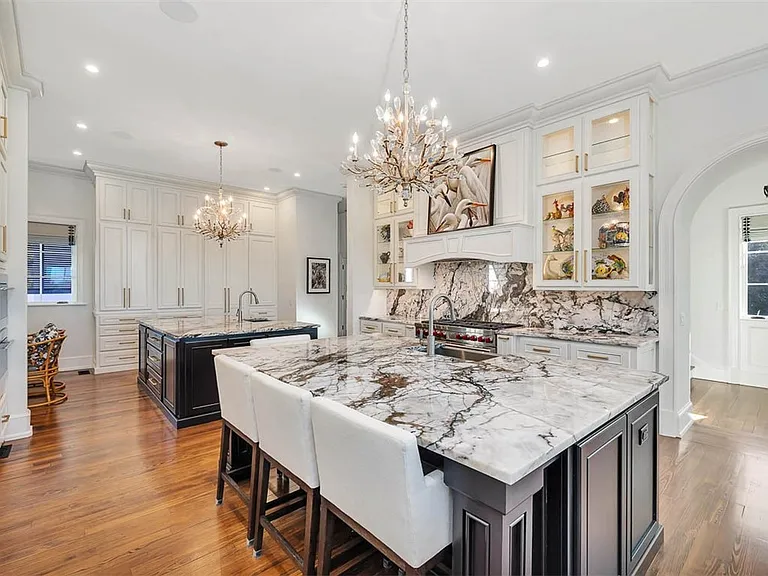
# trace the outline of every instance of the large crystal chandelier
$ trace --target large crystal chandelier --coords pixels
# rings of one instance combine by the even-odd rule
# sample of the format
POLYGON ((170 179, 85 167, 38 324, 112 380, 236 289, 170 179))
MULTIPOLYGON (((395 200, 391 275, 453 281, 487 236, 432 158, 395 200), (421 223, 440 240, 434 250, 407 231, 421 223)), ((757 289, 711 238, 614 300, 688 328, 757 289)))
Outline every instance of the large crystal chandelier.
POLYGON ((417 112, 410 90, 408 62, 408 0, 404 0, 403 12, 404 34, 404 59, 402 97, 396 96, 392 99, 390 91, 386 91, 383 104, 376 107, 376 114, 381 127, 370 142, 372 152, 364 154, 362 162, 358 155, 359 134, 353 134, 350 154, 342 165, 343 170, 355 176, 359 181, 383 194, 391 192, 401 195, 405 207, 416 191, 420 190, 431 196, 438 184, 449 178, 459 178, 459 167, 456 151, 458 143, 455 139, 449 144, 446 137, 451 127, 446 115, 441 119, 436 118, 437 101, 433 97, 429 107, 425 105, 417 112))
POLYGON ((213 198, 209 195, 205 195, 205 205, 197 209, 194 218, 194 226, 196 231, 208 239, 216 240, 222 248, 224 242, 238 238, 246 229, 246 215, 239 209, 233 209, 233 197, 224 198, 223 187, 223 148, 229 144, 224 141, 215 141, 214 143, 219 149, 219 176, 218 199, 213 198))

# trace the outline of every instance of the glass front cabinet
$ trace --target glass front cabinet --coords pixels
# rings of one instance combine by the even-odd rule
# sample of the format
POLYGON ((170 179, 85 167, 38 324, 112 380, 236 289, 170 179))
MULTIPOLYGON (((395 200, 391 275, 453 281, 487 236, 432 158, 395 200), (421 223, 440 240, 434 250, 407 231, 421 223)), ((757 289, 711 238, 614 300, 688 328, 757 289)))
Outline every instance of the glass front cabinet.
POLYGON ((413 208, 402 206, 402 201, 391 200, 386 205, 388 210, 390 206, 394 211, 389 216, 381 217, 382 202, 375 203, 374 235, 374 285, 378 288, 418 288, 418 269, 404 266, 404 242, 414 236, 414 213, 413 208))
POLYGON ((652 101, 646 95, 600 109, 541 129, 537 132, 538 180, 536 199, 536 260, 534 264, 534 287, 539 288, 606 290, 655 290, 655 253, 654 248, 652 148, 653 130, 652 101))

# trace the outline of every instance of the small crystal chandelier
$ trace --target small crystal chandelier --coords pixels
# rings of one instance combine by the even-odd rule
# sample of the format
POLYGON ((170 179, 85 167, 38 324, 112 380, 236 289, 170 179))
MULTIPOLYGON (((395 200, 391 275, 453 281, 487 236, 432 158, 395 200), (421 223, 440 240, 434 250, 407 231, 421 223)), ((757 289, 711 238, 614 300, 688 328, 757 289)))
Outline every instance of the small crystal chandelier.
POLYGON ((458 178, 460 168, 456 152, 458 143, 455 138, 448 148, 447 135, 451 127, 446 115, 440 120, 435 117, 437 102, 433 97, 429 107, 425 105, 417 112, 410 91, 408 61, 408 0, 404 0, 404 59, 402 97, 396 96, 392 99, 390 91, 385 92, 383 105, 376 106, 376 114, 383 127, 370 142, 372 152, 364 155, 361 163, 358 154, 358 133, 353 135, 350 153, 341 168, 369 187, 373 187, 381 193, 395 192, 401 196, 406 207, 414 192, 421 190, 431 196, 438 184, 449 178, 458 178))
POLYGON ((215 141, 214 144, 219 147, 219 177, 218 200, 208 195, 205 196, 205 205, 197 209, 194 218, 195 230, 206 238, 218 241, 222 248, 225 242, 238 238, 246 229, 246 215, 241 210, 233 208, 233 199, 230 195, 226 200, 223 193, 223 148, 229 144, 224 141, 215 141))

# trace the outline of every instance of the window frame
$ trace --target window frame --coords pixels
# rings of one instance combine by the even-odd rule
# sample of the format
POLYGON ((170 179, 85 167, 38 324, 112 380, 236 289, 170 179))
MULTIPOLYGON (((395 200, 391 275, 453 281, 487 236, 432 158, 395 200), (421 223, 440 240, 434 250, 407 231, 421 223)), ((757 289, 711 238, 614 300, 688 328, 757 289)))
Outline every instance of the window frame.
POLYGON ((763 286, 768 287, 768 282, 749 282, 749 254, 765 254, 768 259, 768 249, 753 251, 748 251, 748 242, 742 241, 742 260, 743 264, 740 268, 740 289, 741 295, 740 310, 742 318, 747 319, 768 318, 768 310, 764 310, 758 315, 748 313, 748 290, 750 286, 763 286))
POLYGON ((48 302, 39 302, 29 301, 29 294, 27 294, 27 306, 35 307, 38 306, 55 306, 82 305, 86 303, 83 299, 84 290, 83 267, 84 249, 83 242, 86 223, 85 219, 72 218, 38 214, 29 214, 26 227, 27 235, 27 248, 29 245, 29 222, 35 222, 49 224, 55 224, 71 226, 75 226, 75 250, 73 251, 72 272, 72 287, 73 297, 71 301, 66 303, 48 302))

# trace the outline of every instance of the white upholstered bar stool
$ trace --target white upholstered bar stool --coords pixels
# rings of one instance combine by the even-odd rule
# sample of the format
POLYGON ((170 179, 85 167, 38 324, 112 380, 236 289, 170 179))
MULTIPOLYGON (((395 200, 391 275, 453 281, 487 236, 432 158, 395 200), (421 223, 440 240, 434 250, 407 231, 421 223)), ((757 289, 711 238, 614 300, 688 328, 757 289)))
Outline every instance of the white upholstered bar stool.
POLYGON ((259 438, 250 377, 254 370, 245 364, 231 359, 225 356, 214 356, 214 363, 221 410, 222 428, 220 451, 217 478, 216 505, 223 503, 224 481, 228 484, 248 507, 247 545, 252 545, 256 519, 256 500, 255 496, 258 483, 258 474, 259 438), (235 470, 226 471, 227 457, 231 441, 232 432, 252 447, 252 460, 250 474, 250 496, 245 493, 231 475, 235 470))
POLYGON ((312 418, 320 482, 321 508, 318 570, 320 574, 331 574, 331 544, 334 520, 338 518, 354 530, 407 574, 424 574, 441 560, 443 551, 452 544, 452 500, 440 469, 424 475, 415 436, 394 426, 376 420, 328 399, 314 398, 312 402, 312 418))
POLYGON ((320 493, 310 410, 311 393, 278 380, 260 372, 255 372, 251 375, 260 436, 259 481, 257 504, 257 524, 254 545, 254 555, 258 557, 261 553, 264 529, 275 540, 296 563, 304 574, 314 575, 318 532, 320 493), (267 489, 270 467, 274 467, 298 485, 307 497, 297 506, 289 505, 267 513, 266 507, 267 489), (305 506, 304 552, 300 554, 276 528, 272 521, 300 507, 305 506))
POLYGON ((289 335, 273 337, 254 339, 250 341, 250 347, 261 347, 292 342, 309 341, 311 336, 308 334, 295 334, 293 335, 289 335))

